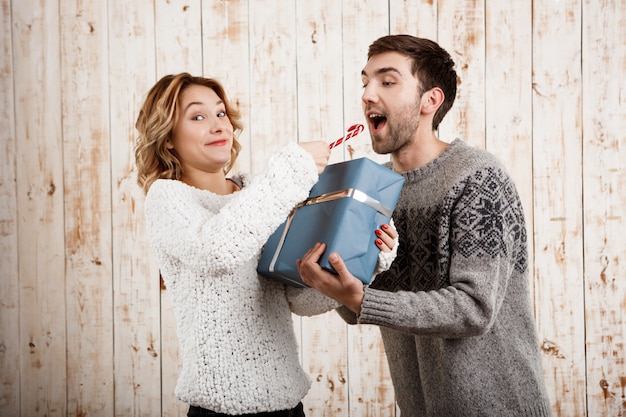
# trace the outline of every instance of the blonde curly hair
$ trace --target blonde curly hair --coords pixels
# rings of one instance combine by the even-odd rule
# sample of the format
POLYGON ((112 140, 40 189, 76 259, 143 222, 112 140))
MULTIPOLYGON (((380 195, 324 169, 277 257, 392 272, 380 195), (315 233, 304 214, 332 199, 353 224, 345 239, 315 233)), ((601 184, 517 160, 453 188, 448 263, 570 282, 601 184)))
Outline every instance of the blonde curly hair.
POLYGON ((183 90, 192 85, 205 86, 211 88, 224 103, 227 115, 233 127, 233 144, 231 150, 231 157, 224 169, 225 174, 233 167, 241 149, 241 145, 237 139, 243 128, 240 112, 229 102, 224 89, 220 82, 211 78, 193 76, 188 73, 182 73, 174 75, 167 75, 163 77, 151 88, 140 110, 135 126, 139 134, 136 141, 135 150, 135 160, 138 171, 137 182, 146 194, 156 179, 181 179, 182 168, 179 160, 166 146, 171 137, 179 116, 178 112, 180 96, 183 90))

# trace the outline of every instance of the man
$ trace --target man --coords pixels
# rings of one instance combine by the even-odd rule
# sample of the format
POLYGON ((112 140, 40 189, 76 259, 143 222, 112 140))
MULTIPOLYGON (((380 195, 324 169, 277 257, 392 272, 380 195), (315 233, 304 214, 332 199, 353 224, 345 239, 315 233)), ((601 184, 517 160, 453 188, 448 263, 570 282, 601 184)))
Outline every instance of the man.
POLYGON ((388 166, 405 177, 405 183, 393 216, 399 237, 398 254, 390 269, 379 275, 368 288, 351 275, 337 254, 332 254, 330 260, 338 275, 322 270, 316 262, 326 247, 320 243, 306 253, 298 263, 299 270, 306 283, 345 305, 338 311, 348 323, 374 324, 380 326, 399 408, 406 417, 551 416, 551 409, 543 378, 537 333, 531 307, 525 222, 521 203, 514 184, 502 165, 490 153, 470 147, 459 139, 446 143, 437 137, 436 130, 455 100, 457 77, 451 56, 435 42, 406 35, 384 36, 370 45, 367 63, 362 72, 363 87, 362 105, 370 130, 373 149, 379 154, 392 154, 388 166))

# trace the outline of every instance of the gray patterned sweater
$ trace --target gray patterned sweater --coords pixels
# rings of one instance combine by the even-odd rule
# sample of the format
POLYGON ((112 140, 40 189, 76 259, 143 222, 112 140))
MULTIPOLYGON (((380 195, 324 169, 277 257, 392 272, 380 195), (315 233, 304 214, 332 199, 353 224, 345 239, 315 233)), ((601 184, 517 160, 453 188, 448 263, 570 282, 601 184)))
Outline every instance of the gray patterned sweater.
MULTIPOLYGON (((499 162, 488 153, 468 146, 458 139, 449 145, 442 155, 423 167, 403 174, 406 181, 394 213, 394 220, 400 234, 398 254, 389 270, 379 275, 367 289, 358 323, 380 325, 398 404, 404 417, 550 416, 550 404, 543 378, 538 337, 532 312, 529 284, 526 232, 523 211, 515 186, 499 162)), ((343 307, 338 311, 348 322, 355 323, 357 318, 343 307)))

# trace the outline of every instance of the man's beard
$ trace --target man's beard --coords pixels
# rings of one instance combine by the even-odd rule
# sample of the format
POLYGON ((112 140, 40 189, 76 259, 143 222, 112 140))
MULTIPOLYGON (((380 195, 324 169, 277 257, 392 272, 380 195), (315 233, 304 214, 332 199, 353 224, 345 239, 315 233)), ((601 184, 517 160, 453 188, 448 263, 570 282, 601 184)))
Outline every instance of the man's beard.
POLYGON ((379 134, 371 133, 372 145, 374 151, 379 154, 387 154, 399 151, 403 148, 412 144, 419 125, 419 117, 421 109, 418 96, 416 104, 411 107, 409 112, 396 122, 392 123, 388 117, 385 128, 388 129, 388 136, 386 139, 379 134))

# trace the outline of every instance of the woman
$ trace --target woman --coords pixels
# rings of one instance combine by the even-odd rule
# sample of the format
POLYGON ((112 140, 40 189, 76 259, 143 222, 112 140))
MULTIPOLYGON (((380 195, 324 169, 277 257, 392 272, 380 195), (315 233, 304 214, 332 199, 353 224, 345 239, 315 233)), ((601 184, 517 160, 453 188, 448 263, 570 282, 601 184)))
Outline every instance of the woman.
MULTIPOLYGON (((139 114, 136 125, 139 134, 136 150, 139 183, 146 193, 145 210, 149 240, 173 303, 183 365, 176 389, 177 397, 191 405, 188 416, 223 415, 305 416, 301 401, 310 388, 309 378, 300 366, 291 313, 306 315, 320 314, 338 306, 336 302, 312 289, 295 289, 257 275, 256 268, 263 245, 272 233, 284 220, 293 206, 305 199, 328 161, 329 146, 323 141, 287 145, 272 157, 265 172, 255 178, 242 174, 227 178, 241 148, 236 138, 242 129, 239 112, 229 103, 223 87, 217 80, 183 74, 163 76, 150 90, 139 114)), ((395 228, 380 229, 375 239, 381 252, 378 270, 387 269, 395 254, 395 228)))

